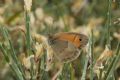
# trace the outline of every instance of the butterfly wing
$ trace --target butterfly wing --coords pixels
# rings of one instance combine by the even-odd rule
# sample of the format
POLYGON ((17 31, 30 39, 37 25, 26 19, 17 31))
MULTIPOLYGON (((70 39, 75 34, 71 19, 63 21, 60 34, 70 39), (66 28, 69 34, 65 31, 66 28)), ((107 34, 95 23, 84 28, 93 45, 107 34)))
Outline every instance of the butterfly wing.
POLYGON ((55 35, 57 38, 57 39, 62 40, 63 40, 73 43, 77 48, 81 48, 85 46, 88 42, 88 37, 86 35, 77 33, 69 32, 67 33, 59 33, 55 35))
POLYGON ((62 40, 57 40, 59 39, 55 40, 54 39, 54 44, 51 45, 52 48, 54 52, 55 56, 59 61, 64 62, 69 62, 77 58, 80 54, 80 53, 77 47, 76 47, 70 42, 62 40))
POLYGON ((68 46, 64 51, 62 54, 63 57, 61 59, 62 62, 67 63, 65 62, 70 62, 74 60, 79 57, 80 53, 80 50, 70 42, 68 42, 68 46), (65 54, 64 55, 64 53, 65 53, 65 54))
POLYGON ((60 54, 63 50, 64 52, 64 49, 68 47, 68 42, 67 41, 59 40, 54 40, 50 46, 51 46, 54 51, 55 52, 59 52, 60 54))

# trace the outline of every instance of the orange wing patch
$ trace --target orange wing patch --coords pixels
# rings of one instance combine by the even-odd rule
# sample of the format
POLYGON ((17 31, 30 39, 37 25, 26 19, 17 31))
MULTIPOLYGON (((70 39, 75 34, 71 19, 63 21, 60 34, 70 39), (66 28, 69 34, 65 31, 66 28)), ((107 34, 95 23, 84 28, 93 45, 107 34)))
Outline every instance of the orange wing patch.
POLYGON ((78 48, 79 48, 81 44, 80 42, 81 38, 80 40, 80 35, 79 34, 69 33, 61 33, 54 35, 58 38, 56 39, 68 41, 72 43, 78 48))

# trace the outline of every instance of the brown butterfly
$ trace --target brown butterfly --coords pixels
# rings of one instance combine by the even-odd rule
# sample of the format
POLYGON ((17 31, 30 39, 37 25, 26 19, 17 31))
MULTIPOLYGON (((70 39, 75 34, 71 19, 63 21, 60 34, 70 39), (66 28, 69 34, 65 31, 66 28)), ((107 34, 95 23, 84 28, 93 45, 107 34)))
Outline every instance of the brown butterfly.
POLYGON ((51 47, 54 53, 55 58, 61 62, 63 63, 70 62, 76 59, 80 54, 80 49, 84 47, 88 42, 88 37, 86 35, 72 32, 60 32, 62 33, 57 33, 53 35, 49 35, 48 38, 48 43, 51 47))

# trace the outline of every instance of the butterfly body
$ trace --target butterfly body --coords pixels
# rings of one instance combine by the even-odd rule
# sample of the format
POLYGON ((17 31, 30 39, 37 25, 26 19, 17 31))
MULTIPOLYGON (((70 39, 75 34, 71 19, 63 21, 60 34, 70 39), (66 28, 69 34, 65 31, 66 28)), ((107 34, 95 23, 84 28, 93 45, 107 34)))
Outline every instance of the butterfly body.
POLYGON ((61 62, 65 62, 64 63, 72 61, 76 59, 80 54, 80 50, 79 49, 83 47, 87 44, 88 40, 87 36, 86 36, 82 34, 69 32, 67 33, 63 32, 65 33, 59 33, 52 35, 51 34, 48 38, 48 44, 50 45, 54 52, 55 57, 61 62))

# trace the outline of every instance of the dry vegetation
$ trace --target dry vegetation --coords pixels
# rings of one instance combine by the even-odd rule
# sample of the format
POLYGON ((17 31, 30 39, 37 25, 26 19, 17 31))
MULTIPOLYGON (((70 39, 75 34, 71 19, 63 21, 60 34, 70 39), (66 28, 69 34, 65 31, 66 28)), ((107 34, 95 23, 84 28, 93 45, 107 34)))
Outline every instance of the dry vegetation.
POLYGON ((119 41, 120 43, 120 0, 0 0, 0 60, 0 80, 50 80, 55 78, 56 74, 60 73, 57 77, 57 80, 120 80, 120 51, 119 53, 120 46, 119 41), (47 35, 56 33, 59 32, 73 32, 82 33, 88 36, 89 40, 88 45, 83 49, 79 58, 69 63, 63 64, 57 62, 53 57, 53 52, 50 47, 47 43, 47 35), (63 67, 62 72, 59 73, 58 70, 61 69, 61 65, 63 67))

